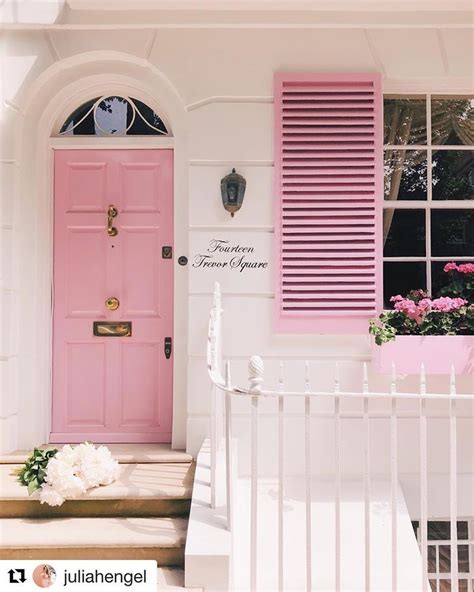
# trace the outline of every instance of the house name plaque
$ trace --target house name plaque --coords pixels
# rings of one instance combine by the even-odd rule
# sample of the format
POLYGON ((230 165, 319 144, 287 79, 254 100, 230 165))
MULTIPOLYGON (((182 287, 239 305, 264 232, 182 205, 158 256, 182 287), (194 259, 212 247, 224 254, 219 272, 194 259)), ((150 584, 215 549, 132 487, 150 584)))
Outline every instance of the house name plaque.
POLYGON ((255 252, 255 247, 243 244, 239 242, 232 242, 228 240, 218 239, 215 238, 210 240, 205 252, 196 254, 193 259, 192 267, 199 269, 220 269, 233 270, 237 273, 242 273, 251 270, 259 270, 266 269, 269 265, 268 261, 259 259, 255 252))

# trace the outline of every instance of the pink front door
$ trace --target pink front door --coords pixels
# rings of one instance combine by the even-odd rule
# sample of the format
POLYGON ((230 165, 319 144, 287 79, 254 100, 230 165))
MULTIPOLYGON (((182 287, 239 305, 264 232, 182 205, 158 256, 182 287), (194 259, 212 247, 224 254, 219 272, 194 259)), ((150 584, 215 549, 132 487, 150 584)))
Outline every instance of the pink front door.
POLYGON ((56 150, 54 155, 54 287, 53 348, 53 398, 51 442, 169 442, 171 438, 172 406, 172 365, 171 342, 173 335, 173 260, 170 256, 173 243, 173 152, 169 150, 99 150, 56 150))

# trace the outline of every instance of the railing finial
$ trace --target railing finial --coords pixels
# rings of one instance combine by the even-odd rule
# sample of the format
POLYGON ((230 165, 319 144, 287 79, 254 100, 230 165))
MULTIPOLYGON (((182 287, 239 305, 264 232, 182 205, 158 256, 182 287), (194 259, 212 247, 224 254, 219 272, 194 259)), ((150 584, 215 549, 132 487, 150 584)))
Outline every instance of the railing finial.
POLYGON ((310 381, 310 367, 309 362, 307 359, 305 362, 305 391, 306 393, 310 392, 311 388, 310 381))
POLYGON ((365 361, 363 364, 363 391, 364 395, 369 393, 368 374, 368 369, 367 364, 365 361))
POLYGON ((340 370, 339 363, 337 362, 335 363, 334 384, 334 393, 339 395, 340 391, 340 370))
POLYGON ((250 382, 249 389, 249 394, 259 394, 261 391, 261 387, 263 380, 264 364, 262 359, 259 356, 255 355, 250 358, 248 365, 249 381, 250 382))
POLYGON ((456 376, 455 372, 454 365, 451 365, 450 372, 450 382, 449 386, 450 390, 450 394, 451 396, 456 395, 456 376))
POLYGON ((426 378, 425 367, 424 363, 421 364, 420 375, 420 394, 425 395, 426 393, 426 378))
POLYGON ((220 283, 216 281, 214 285, 213 300, 213 308, 219 311, 221 310, 221 292, 220 283))
POLYGON ((284 391, 284 365, 283 361, 280 361, 279 364, 279 377, 278 379, 279 391, 282 392, 284 391))
POLYGON ((391 369, 391 374, 390 393, 395 396, 397 390, 396 383, 396 376, 395 363, 392 362, 391 369))

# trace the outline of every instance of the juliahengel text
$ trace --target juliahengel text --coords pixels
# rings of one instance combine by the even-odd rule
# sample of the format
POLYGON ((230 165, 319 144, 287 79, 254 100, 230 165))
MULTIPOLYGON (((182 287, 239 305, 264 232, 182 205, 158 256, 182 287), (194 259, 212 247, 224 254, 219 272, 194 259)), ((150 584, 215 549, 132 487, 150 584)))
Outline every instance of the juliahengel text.
POLYGON ((64 570, 64 588, 68 585, 87 584, 121 584, 127 587, 137 584, 146 584, 147 580, 147 569, 141 571, 133 572, 115 572, 103 571, 96 569, 92 571, 88 571, 83 569, 72 571, 64 570))

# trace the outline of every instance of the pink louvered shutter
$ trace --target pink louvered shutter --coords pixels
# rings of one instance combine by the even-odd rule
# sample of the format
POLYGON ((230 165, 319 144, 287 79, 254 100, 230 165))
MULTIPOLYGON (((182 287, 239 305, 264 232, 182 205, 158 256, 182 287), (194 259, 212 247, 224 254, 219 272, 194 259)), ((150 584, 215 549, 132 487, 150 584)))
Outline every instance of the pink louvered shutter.
POLYGON ((277 73, 275 77, 275 187, 276 193, 275 224, 277 271, 275 300, 278 332, 367 333, 369 319, 379 310, 382 301, 381 286, 381 213, 383 194, 383 152, 381 79, 378 74, 293 74, 277 73))

